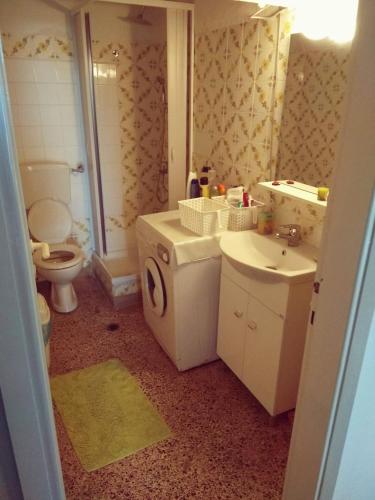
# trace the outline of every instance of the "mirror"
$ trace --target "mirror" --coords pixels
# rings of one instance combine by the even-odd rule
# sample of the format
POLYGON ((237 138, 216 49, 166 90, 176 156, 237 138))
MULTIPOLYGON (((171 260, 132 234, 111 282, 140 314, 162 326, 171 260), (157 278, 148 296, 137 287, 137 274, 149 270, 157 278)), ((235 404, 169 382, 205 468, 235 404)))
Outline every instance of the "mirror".
POLYGON ((337 159, 339 135, 341 130, 347 86, 348 66, 351 44, 335 44, 326 40, 310 40, 299 34, 293 34, 291 38, 285 94, 280 133, 278 157, 276 169, 276 179, 291 179, 313 186, 330 186, 333 172, 337 159))

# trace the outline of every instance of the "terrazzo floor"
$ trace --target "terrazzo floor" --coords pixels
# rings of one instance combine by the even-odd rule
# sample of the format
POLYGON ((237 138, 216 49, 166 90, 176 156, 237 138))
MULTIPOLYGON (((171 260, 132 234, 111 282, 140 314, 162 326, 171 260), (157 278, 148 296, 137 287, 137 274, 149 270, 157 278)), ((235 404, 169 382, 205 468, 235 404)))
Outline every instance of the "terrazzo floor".
POLYGON ((291 423, 284 415, 272 425, 267 413, 225 365, 219 361, 182 373, 178 372, 156 342, 144 321, 141 306, 134 306, 129 309, 115 310, 94 278, 86 276, 76 280, 75 285, 80 305, 76 311, 68 315, 54 313, 51 343, 51 377, 113 358, 119 358, 137 379, 144 391, 163 416, 174 433, 173 437, 99 470, 89 473, 82 468, 73 450, 59 414, 55 412, 58 437, 67 498, 77 500, 103 500, 112 499, 153 500, 280 499, 291 432, 291 423), (109 323, 119 323, 118 330, 111 332, 106 329, 109 323))

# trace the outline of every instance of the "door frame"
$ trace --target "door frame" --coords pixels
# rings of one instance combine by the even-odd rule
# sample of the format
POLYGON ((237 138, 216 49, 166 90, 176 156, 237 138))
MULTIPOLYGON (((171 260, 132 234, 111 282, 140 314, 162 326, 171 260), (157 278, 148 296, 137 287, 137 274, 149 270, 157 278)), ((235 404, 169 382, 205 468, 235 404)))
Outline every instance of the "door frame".
POLYGON ((97 129, 97 124, 91 50, 87 40, 90 29, 90 7, 94 4, 105 4, 132 5, 165 9, 167 20, 166 37, 167 41, 168 121, 168 187, 170 195, 168 201, 168 210, 176 209, 178 200, 185 199, 187 173, 192 169, 193 151, 193 107, 194 59, 194 4, 167 0, 93 0, 84 2, 80 7, 71 9, 76 40, 76 50, 79 55, 78 60, 84 124, 90 186, 93 234, 96 253, 101 257, 105 257, 107 250, 105 236, 103 198, 97 129), (183 86, 175 83, 186 76, 186 81, 183 86))
MULTIPOLYGON (((360 0, 357 21, 357 34, 353 42, 349 75, 349 91, 338 160, 339 167, 335 172, 328 207, 316 280, 320 285, 319 294, 313 294, 314 324, 308 331, 283 496, 283 500, 318 499, 333 498, 334 490, 340 483, 339 468, 357 391, 359 378, 363 367, 366 346, 371 330, 371 322, 375 307, 374 278, 371 274, 374 258, 375 202, 374 198, 375 118, 375 62, 373 52, 375 5, 373 0, 360 0)), ((360 462, 361 456, 356 456, 356 462, 360 462)))
POLYGON ((23 199, 10 109, 9 98, 1 40, 0 41, 0 146, 1 170, 0 195, 0 231, 1 237, 0 264, 1 281, 0 292, 0 384, 4 407, 21 489, 25 498, 32 500, 48 499, 63 500, 65 496, 62 475, 42 333, 37 304, 36 287, 26 219, 26 212, 23 199))
MULTIPOLYGON (((303 370, 303 375, 284 493, 284 500, 323 498, 324 491, 329 491, 328 472, 335 471, 342 455, 343 435, 339 424, 349 418, 358 386, 356 382, 363 360, 363 349, 356 358, 354 350, 365 346, 368 335, 368 321, 361 306, 361 299, 369 299, 366 284, 370 277, 370 246, 373 215, 370 201, 373 190, 373 159, 375 155, 373 110, 374 106, 373 88, 375 71, 372 49, 375 28, 371 21, 375 14, 375 6, 371 0, 360 0, 359 31, 356 44, 357 65, 352 67, 352 87, 340 160, 340 172, 336 177, 325 226, 324 253, 318 274, 325 280, 317 304, 315 330, 310 331, 303 370), (322 361, 329 365, 329 380, 319 387, 322 404, 314 409, 324 414, 322 429, 314 420, 315 414, 307 413, 314 372, 322 361), (297 448, 306 443, 306 424, 313 420, 313 432, 320 432, 319 452, 312 456, 313 466, 301 463, 303 484, 294 473, 298 467, 297 448), (342 277, 336 273, 343 270, 343 257, 351 257, 344 264, 348 289, 342 288, 342 277), (344 300, 333 300, 332 293, 338 291, 345 293, 344 300), (354 384, 347 384, 348 369, 354 370, 354 384), (340 322, 334 337, 331 331, 332 319, 340 322), (337 245, 343 237, 348 237, 353 244, 337 245), (309 482, 309 468, 313 469, 313 480, 309 482), (355 211, 350 204, 351 200, 356 200, 355 211), (304 493, 298 496, 299 483, 304 493)), ((3 59, 0 55, 0 154, 2 158, 0 192, 0 231, 2 235, 0 264, 2 281, 0 289, 0 382, 8 425, 22 490, 28 499, 52 498, 56 500, 65 499, 42 338, 36 305, 35 285, 17 163, 3 59)), ((304 453, 311 451, 304 446, 304 453)))

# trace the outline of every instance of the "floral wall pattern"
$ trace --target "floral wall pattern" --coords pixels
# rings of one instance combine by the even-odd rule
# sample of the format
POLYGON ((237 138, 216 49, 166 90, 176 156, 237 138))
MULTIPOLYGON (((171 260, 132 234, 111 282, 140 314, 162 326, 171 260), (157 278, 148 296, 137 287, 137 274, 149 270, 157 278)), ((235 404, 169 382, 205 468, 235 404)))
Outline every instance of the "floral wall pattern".
POLYGON ((195 38, 194 124, 194 163, 199 172, 206 162, 215 165, 218 179, 230 184, 243 184, 256 193, 256 183, 271 178, 276 166, 277 154, 289 52, 290 26, 289 14, 285 10, 282 15, 266 21, 251 19, 238 24, 197 34, 195 38))
POLYGON ((73 58, 73 53, 72 40, 63 37, 49 36, 37 34, 31 34, 21 35, 3 32, 2 37, 3 49, 4 57, 34 58, 47 59, 56 59, 65 60, 73 58))
POLYGON ((160 171, 166 167, 165 154, 167 133, 166 108, 163 98, 163 89, 166 79, 166 57, 165 44, 107 42, 93 41, 93 56, 95 67, 95 88, 101 165, 104 196, 105 227, 109 252, 130 251, 135 246, 134 225, 138 215, 160 211, 165 208, 168 200, 167 176, 160 171), (113 50, 118 50, 118 58, 113 57, 113 50))
MULTIPOLYGON (((69 162, 72 166, 86 162, 79 87, 72 40, 66 37, 59 37, 52 35, 6 33, 2 32, 3 51, 6 65, 7 79, 19 162, 45 160, 69 162)), ((92 248, 91 225, 91 212, 87 172, 83 174, 71 174, 71 202, 70 207, 73 218, 73 227, 71 238, 85 251, 86 265, 91 258, 92 248)))
POLYGON ((326 208, 321 206, 313 205, 302 200, 299 200, 273 193, 272 196, 272 203, 274 215, 274 223, 275 229, 279 226, 285 224, 297 224, 301 226, 301 236, 303 241, 319 249, 321 240, 324 222, 325 218, 326 208))
POLYGON ((281 131, 277 171, 277 178, 291 178, 310 185, 330 185, 333 170, 336 162, 338 142, 345 102, 350 46, 346 45, 342 46, 331 44, 325 47, 322 42, 311 42, 303 41, 300 37, 293 35, 291 45, 287 78, 285 100, 281 131))

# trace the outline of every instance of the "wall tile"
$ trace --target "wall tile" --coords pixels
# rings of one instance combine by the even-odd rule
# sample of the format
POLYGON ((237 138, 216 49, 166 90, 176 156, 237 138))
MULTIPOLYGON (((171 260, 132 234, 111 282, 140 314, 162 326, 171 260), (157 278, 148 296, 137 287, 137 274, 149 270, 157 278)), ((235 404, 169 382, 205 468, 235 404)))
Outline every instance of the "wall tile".
POLYGON ((323 227, 325 219, 325 207, 319 207, 304 202, 279 195, 272 194, 273 203, 275 226, 286 224, 298 224, 301 226, 302 240, 310 244, 317 248, 319 248, 321 241, 323 227))
POLYGON ((58 102, 59 104, 64 105, 73 105, 75 102, 75 93, 76 89, 74 88, 76 87, 71 84, 67 83, 59 83, 57 86, 58 102))
POLYGON ((15 99, 13 103, 23 105, 33 105, 38 103, 38 92, 36 84, 31 82, 14 82, 13 86, 15 93, 15 99))
POLYGON ((34 73, 35 77, 35 81, 38 83, 57 83, 57 77, 55 63, 52 61, 34 61, 33 64, 34 73))
POLYGON ((44 126, 57 125, 61 125, 60 107, 55 105, 39 105, 39 107, 41 118, 41 124, 44 126))
POLYGON ((24 149, 23 153, 25 160, 30 161, 35 161, 44 160, 45 158, 45 151, 43 147, 28 147, 24 149))
POLYGON ((74 105, 62 105, 58 107, 58 113, 60 124, 64 126, 78 126, 79 120, 78 111, 74 105))
POLYGON ((34 66, 32 61, 24 60, 10 59, 6 59, 6 65, 7 79, 9 83, 18 82, 35 82, 34 66))
POLYGON ((299 45, 294 39, 291 48, 286 84, 285 102, 281 128, 279 153, 277 163, 277 177, 282 178, 293 178, 305 183, 315 185, 329 185, 336 162, 338 142, 344 108, 350 47, 341 47, 332 45, 328 48, 322 46, 322 42, 311 43, 307 46, 299 45))
POLYGON ((37 34, 26 34, 8 33, 2 32, 3 51, 5 57, 18 58, 47 59, 71 60, 73 53, 72 48, 73 44, 71 39, 52 35, 37 34))
POLYGON ((36 85, 37 91, 37 101, 41 105, 56 105, 60 104, 58 94, 59 84, 53 83, 39 83, 36 85))
POLYGON ((80 132, 78 127, 72 126, 63 126, 62 129, 62 133, 63 145, 67 147, 75 147, 79 145, 79 141, 80 137, 79 136, 80 132))
POLYGON ((199 171, 205 162, 215 163, 219 179, 229 184, 242 183, 254 189, 258 181, 271 179, 275 166, 282 111, 285 82, 281 78, 277 79, 277 57, 287 59, 287 53, 276 52, 279 41, 283 41, 285 51, 289 34, 286 30, 285 18, 281 21, 274 19, 267 22, 252 20, 218 30, 210 31, 196 36, 195 43, 196 56, 195 63, 194 112, 194 163, 199 171), (214 60, 216 72, 212 70, 214 60))
POLYGON ((62 127, 58 126, 50 126, 46 127, 42 127, 42 130, 44 145, 51 147, 59 146, 63 146, 63 142, 62 127))
POLYGON ((58 146, 58 145, 53 146, 48 144, 44 145, 45 159, 46 160, 64 162, 66 162, 66 153, 64 148, 62 145, 58 146))
POLYGON ((14 120, 16 125, 25 126, 37 126, 41 125, 41 117, 39 107, 36 105, 14 105, 12 108, 14 120))
POLYGON ((21 136, 22 144, 24 148, 35 147, 39 147, 43 146, 43 137, 42 130, 40 127, 22 126, 24 127, 19 127, 19 131, 21 136))
MULTIPOLYGON (((75 166, 85 161, 83 135, 80 111, 80 97, 76 83, 78 79, 77 70, 72 61, 71 41, 52 36, 27 35, 22 37, 3 33, 4 51, 6 58, 7 77, 16 137, 18 161, 36 161, 40 160, 65 161, 75 166)), ((89 259, 92 251, 91 236, 91 212, 87 178, 87 174, 72 174, 71 179, 73 201, 71 207, 74 220, 73 236, 78 244, 83 248, 89 259)))
POLYGON ((60 62, 54 64, 55 68, 56 76, 58 82, 61 83, 69 83, 74 82, 77 80, 76 69, 73 62, 64 61, 60 61, 60 62))

